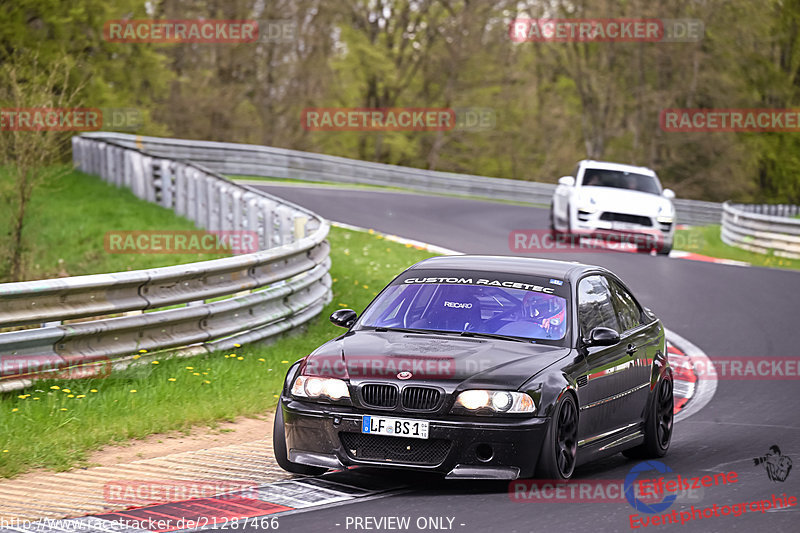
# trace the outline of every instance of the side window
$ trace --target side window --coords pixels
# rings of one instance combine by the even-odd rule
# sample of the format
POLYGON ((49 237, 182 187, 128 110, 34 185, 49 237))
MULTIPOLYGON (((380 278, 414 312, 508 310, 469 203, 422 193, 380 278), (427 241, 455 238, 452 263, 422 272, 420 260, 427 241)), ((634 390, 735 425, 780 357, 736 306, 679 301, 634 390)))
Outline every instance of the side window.
POLYGON ((619 322, 624 331, 638 327, 642 322, 642 310, 633 298, 630 293, 614 280, 610 280, 610 284, 614 298, 614 302, 617 309, 619 322))
POLYGON ((620 333, 620 328, 612 301, 612 296, 606 278, 595 274, 581 280, 578 287, 578 317, 581 335, 586 336, 593 328, 601 326, 608 327, 620 333))

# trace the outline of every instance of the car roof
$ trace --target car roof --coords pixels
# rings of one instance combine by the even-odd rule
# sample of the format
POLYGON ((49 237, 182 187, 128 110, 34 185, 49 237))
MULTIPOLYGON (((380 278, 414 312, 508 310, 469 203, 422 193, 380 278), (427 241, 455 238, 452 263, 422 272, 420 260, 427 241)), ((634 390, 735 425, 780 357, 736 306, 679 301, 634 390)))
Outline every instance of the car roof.
POLYGON ((642 174, 654 176, 656 175, 655 171, 647 167, 618 163, 603 161, 587 160, 583 160, 579 163, 585 168, 591 168, 632 172, 636 172, 642 174))
POLYGON ((410 271, 421 269, 461 270, 472 271, 486 271, 513 274, 537 276, 545 276, 565 280, 575 279, 585 272, 608 271, 600 267, 573 262, 524 257, 480 255, 454 255, 450 256, 438 256, 421 261, 408 269, 410 271))

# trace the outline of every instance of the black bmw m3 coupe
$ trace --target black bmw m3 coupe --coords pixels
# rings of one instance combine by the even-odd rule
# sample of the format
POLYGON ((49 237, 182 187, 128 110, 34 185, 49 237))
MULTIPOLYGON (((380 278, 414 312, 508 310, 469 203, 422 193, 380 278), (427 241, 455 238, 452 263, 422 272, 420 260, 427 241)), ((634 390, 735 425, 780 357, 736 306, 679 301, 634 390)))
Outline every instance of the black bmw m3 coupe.
POLYGON ((275 419, 274 448, 279 465, 293 473, 315 473, 355 465, 432 471, 463 479, 570 478, 577 464, 619 452, 634 457, 662 457, 669 449, 673 420, 673 383, 666 350, 664 329, 659 319, 641 305, 619 278, 604 268, 575 263, 515 257, 453 256, 424 260, 398 275, 360 315, 346 308, 331 314, 331 322, 348 330, 297 362, 288 370, 275 419))

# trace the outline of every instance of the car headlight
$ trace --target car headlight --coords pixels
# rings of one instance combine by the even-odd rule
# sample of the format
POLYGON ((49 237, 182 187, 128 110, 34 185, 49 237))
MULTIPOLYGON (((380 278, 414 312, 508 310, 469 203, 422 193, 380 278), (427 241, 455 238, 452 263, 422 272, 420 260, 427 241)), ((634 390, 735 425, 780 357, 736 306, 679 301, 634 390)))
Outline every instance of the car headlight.
POLYGON ((350 397, 348 385, 344 380, 333 378, 328 378, 312 376, 301 376, 296 377, 291 390, 293 396, 304 398, 318 398, 325 397, 331 400, 335 401, 350 397))
POLYGON ((525 393, 506 391, 478 390, 468 390, 460 393, 457 398, 455 403, 456 407, 460 407, 470 411, 474 411, 487 410, 499 413, 531 413, 535 412, 536 407, 532 397, 525 393))
POLYGON ((660 215, 656 217, 657 221, 664 224, 672 223, 674 219, 674 217, 670 215, 671 216, 669 216, 660 215))

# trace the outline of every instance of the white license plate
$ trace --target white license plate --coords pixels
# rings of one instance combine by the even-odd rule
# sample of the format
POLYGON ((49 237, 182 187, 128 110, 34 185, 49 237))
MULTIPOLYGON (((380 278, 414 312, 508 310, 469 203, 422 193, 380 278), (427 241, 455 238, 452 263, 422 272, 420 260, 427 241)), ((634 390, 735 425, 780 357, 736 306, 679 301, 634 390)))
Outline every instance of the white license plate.
POLYGON ((410 419, 393 418, 380 416, 364 415, 362 419, 362 433, 367 434, 376 434, 388 436, 417 438, 424 439, 428 439, 429 422, 425 421, 410 419))
POLYGON ((630 223, 618 222, 612 222, 611 226, 613 230, 621 231, 625 231, 641 229, 641 226, 634 224, 630 223))

